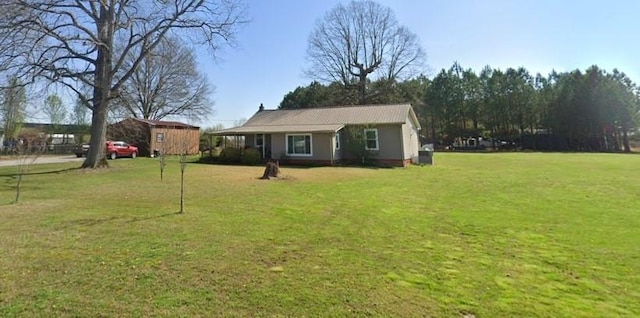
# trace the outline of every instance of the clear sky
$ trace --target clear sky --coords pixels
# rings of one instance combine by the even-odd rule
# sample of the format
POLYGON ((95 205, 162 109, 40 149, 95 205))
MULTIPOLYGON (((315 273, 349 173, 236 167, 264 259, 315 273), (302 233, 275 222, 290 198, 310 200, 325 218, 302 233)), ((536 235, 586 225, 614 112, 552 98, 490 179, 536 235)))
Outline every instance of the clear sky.
MULTIPOLYGON (((584 70, 594 64, 610 72, 615 68, 626 73, 635 83, 640 84, 640 0, 613 0, 607 1, 575 0, 379 0, 381 4, 389 7, 395 12, 397 20, 417 35, 427 54, 427 64, 423 73, 432 78, 442 68, 448 69, 456 60, 463 68, 471 68, 478 72, 486 65, 501 69, 524 66, 532 75, 539 73, 546 75, 553 70, 559 71, 584 70)), ((231 128, 237 121, 251 117, 262 103, 268 108, 276 108, 286 94, 299 86, 307 86, 313 79, 305 77, 307 39, 318 19, 343 0, 247 0, 248 16, 253 21, 242 28, 237 35, 237 47, 223 50, 215 61, 204 51, 199 53, 199 65, 217 91, 212 95, 216 113, 207 120, 197 123, 204 128, 220 123, 231 128)))

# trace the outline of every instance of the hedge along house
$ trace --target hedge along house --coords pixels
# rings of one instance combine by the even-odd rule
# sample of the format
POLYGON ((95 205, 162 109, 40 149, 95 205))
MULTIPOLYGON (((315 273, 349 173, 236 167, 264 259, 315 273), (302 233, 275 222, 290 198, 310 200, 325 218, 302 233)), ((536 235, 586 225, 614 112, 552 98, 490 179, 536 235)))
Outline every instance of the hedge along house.
POLYGON ((172 155, 182 153, 186 150, 187 154, 195 154, 199 153, 199 142, 200 134, 199 127, 186 124, 181 122, 152 120, 133 118, 129 118, 109 126, 108 133, 108 138, 115 140, 121 140, 138 146, 139 150, 141 156, 150 156, 156 150, 172 155))
POLYGON ((213 135, 222 136, 245 136, 245 145, 260 149, 264 159, 274 159, 291 164, 310 164, 333 165, 346 162, 370 161, 374 164, 388 166, 404 166, 418 162, 419 140, 419 132, 421 128, 415 113, 409 104, 389 105, 342 106, 288 110, 265 110, 263 106, 242 126, 214 132, 213 135))

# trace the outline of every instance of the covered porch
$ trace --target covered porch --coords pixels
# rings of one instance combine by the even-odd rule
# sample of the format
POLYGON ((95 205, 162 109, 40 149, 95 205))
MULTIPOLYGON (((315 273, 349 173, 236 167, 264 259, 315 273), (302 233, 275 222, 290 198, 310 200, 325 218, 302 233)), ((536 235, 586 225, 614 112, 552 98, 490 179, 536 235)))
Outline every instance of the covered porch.
POLYGON ((325 125, 297 125, 275 126, 242 126, 209 133, 210 139, 216 136, 223 137, 223 141, 237 141, 234 143, 221 145, 222 147, 255 148, 261 153, 263 160, 273 159, 289 163, 308 163, 327 164, 331 165, 341 158, 339 146, 339 131, 346 126, 339 124, 329 124, 325 125))

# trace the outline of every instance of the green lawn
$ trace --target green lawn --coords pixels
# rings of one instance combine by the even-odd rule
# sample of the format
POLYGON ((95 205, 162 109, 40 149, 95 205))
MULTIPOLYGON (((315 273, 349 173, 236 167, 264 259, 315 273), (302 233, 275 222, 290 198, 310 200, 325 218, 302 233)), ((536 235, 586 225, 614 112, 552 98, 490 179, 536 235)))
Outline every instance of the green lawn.
POLYGON ((85 317, 139 316, 193 317, 198 316, 338 317, 342 316, 527 317, 589 317, 640 316, 640 156, 608 154, 540 154, 536 153, 472 154, 436 153, 436 165, 401 169, 339 168, 282 168, 283 180, 257 180, 264 168, 189 164, 186 173, 186 214, 179 215, 179 163, 171 161, 161 183, 157 160, 146 158, 115 160, 110 168, 91 172, 74 169, 78 164, 36 165, 25 178, 21 204, 9 205, 14 196, 14 168, 0 168, 0 316, 85 317))

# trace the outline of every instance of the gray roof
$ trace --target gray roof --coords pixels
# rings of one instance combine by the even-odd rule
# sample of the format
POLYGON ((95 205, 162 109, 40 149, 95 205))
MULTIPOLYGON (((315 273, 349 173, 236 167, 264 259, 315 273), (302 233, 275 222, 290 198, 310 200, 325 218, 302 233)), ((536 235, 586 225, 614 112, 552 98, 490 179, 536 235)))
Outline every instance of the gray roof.
POLYGON ((239 134, 252 133, 269 133, 288 132, 292 133, 313 132, 335 132, 344 127, 344 125, 338 124, 332 124, 328 125, 280 125, 276 126, 262 125, 243 126, 214 132, 211 134, 218 135, 223 135, 226 133, 239 134))
POLYGON ((187 124, 181 122, 171 121, 153 120, 138 118, 130 117, 119 122, 115 123, 116 125, 126 123, 131 121, 143 123, 150 126, 154 126, 160 128, 175 128, 194 129, 198 129, 200 127, 187 124))
POLYGON ((334 132, 347 125, 388 124, 402 124, 411 119, 419 129, 419 124, 410 104, 398 104, 394 105, 373 105, 328 107, 290 110, 265 110, 259 111, 247 121, 244 125, 237 127, 214 132, 215 135, 233 134, 254 133, 297 132, 334 132))
POLYGON ((165 127, 176 128, 174 127, 188 128, 192 128, 196 129, 200 127, 192 125, 190 125, 185 123, 173 121, 153 120, 144 119, 138 118, 133 118, 131 119, 136 120, 147 124, 152 126, 165 127))

